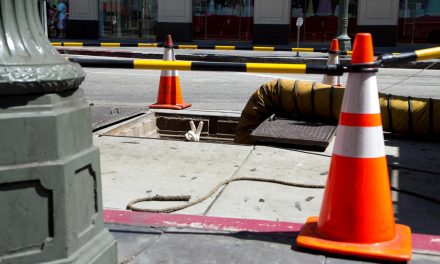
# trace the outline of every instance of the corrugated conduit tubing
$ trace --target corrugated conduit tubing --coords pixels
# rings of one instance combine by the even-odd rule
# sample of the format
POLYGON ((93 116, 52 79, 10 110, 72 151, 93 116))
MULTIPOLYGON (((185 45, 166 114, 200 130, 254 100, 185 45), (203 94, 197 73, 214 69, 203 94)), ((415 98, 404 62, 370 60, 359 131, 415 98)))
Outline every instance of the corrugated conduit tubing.
MULTIPOLYGON (((308 81, 279 79, 263 84, 250 98, 242 112, 237 128, 234 142, 244 144, 254 144, 250 134, 260 123, 273 114, 279 116, 297 118, 323 120, 336 122, 339 116, 344 92, 344 88, 308 81)), ((379 93, 379 97, 384 131, 388 131, 393 133, 424 137, 428 136, 432 137, 436 137, 440 136, 440 99, 408 97, 379 93)))

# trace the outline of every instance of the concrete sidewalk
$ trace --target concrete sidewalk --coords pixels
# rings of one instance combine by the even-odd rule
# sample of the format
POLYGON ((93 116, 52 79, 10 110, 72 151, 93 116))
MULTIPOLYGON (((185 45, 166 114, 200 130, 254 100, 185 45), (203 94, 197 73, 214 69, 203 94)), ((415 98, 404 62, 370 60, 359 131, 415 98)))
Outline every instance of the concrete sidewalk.
MULTIPOLYGON (((329 146, 325 152, 315 152, 259 146, 185 142, 181 141, 123 137, 95 136, 94 141, 101 151, 102 172, 104 195, 104 207, 115 209, 124 209, 129 201, 141 197, 161 194, 168 195, 191 195, 193 200, 205 194, 219 182, 233 177, 250 177, 269 178, 307 184, 325 184, 333 146, 329 146)), ((304 222, 308 216, 317 215, 322 199, 323 189, 298 188, 266 183, 245 181, 230 183, 209 199, 197 205, 178 212, 185 214, 245 218, 278 221, 304 222)), ((440 200, 438 189, 440 183, 440 143, 422 142, 394 139, 388 139, 386 145, 392 186, 416 192, 440 200)), ((400 223, 411 225, 415 233, 440 234, 440 205, 401 193, 393 192, 396 216, 400 223)), ((159 203, 151 202, 147 207, 156 208, 172 206, 173 203, 159 203)))
MULTIPOLYGON (((249 177, 270 178, 300 183, 325 184, 332 151, 332 145, 324 152, 315 152, 259 146, 185 142, 181 141, 107 136, 94 136, 94 142, 101 150, 103 201, 105 208, 123 210, 130 200, 146 196, 163 195, 191 195, 193 200, 204 195, 219 182, 233 177, 249 177)), ((172 214, 176 216, 182 214, 190 216, 231 218, 238 219, 254 219, 276 223, 280 221, 301 224, 310 216, 318 215, 324 189, 312 189, 291 187, 267 183, 245 181, 230 183, 208 199, 199 204, 172 214)), ((128 263, 156 263, 158 253, 153 249, 158 247, 167 252, 167 263, 222 263, 226 262, 235 263, 276 263, 275 259, 263 258, 258 261, 250 257, 254 254, 246 250, 255 250, 263 239, 229 238, 234 232, 229 231, 226 237, 215 232, 204 236, 189 236, 188 233, 210 231, 216 225, 181 225, 171 217, 167 223, 174 222, 169 227, 197 228, 198 230, 179 230, 178 234, 168 234, 164 231, 139 255, 128 257, 127 245, 133 245, 129 238, 122 236, 120 228, 116 231, 120 249, 120 255, 137 260, 128 263), (209 260, 199 262, 198 246, 189 246, 194 254, 179 256, 182 251, 177 249, 187 240, 209 251, 209 260), (239 243, 238 249, 232 250, 229 244, 239 243), (245 250, 247 254, 240 254, 242 247, 251 247, 245 250), (228 258, 223 254, 231 254, 228 258)), ((440 185, 440 144, 391 138, 385 141, 392 186, 418 193, 440 200, 438 189, 440 185)), ((392 192, 396 222, 409 225, 416 236, 426 236, 427 241, 417 244, 413 249, 417 254, 412 263, 440 263, 440 204, 397 192, 392 192)), ((264 247, 283 249, 272 257, 287 254, 292 262, 281 261, 277 263, 303 263, 309 261, 320 263, 351 263, 352 261, 336 259, 298 251, 290 246, 277 243, 267 242, 264 247)), ((139 206, 150 208, 162 208, 177 205, 177 202, 162 203, 150 202, 139 206)), ((146 241, 150 239, 150 235, 143 236, 144 232, 139 230, 130 235, 146 241)), ((293 241, 291 235, 288 240, 293 241)))

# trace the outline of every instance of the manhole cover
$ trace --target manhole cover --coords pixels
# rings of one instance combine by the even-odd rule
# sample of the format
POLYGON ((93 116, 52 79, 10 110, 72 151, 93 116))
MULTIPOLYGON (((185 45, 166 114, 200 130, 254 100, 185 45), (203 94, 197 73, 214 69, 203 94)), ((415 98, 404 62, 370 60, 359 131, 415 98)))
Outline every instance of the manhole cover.
POLYGON ((309 148, 326 148, 329 144, 335 134, 336 126, 334 125, 324 123, 300 120, 296 120, 281 118, 277 118, 273 119, 269 118, 259 125, 251 134, 256 142, 269 143, 274 143, 278 145, 288 145, 309 148))

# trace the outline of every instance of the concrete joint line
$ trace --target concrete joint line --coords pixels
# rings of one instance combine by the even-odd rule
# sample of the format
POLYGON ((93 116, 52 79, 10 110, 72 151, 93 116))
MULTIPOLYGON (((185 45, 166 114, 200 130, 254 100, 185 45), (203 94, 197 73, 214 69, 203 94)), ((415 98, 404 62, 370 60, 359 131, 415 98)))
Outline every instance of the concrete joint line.
POLYGON ((297 150, 293 149, 292 151, 298 152, 300 153, 304 153, 306 154, 318 156, 330 158, 332 157, 332 154, 329 155, 324 153, 320 153, 314 152, 303 150, 297 150))
MULTIPOLYGON (((203 213, 203 217, 207 215, 214 204, 222 194, 229 184, 230 183, 226 184, 218 191, 218 193, 214 199, 203 213)), ((237 173, 241 167, 248 159, 251 154, 256 148, 256 146, 252 146, 254 147, 251 149, 243 160, 228 179, 232 179, 237 173)))
POLYGON ((121 264, 127 264, 136 263, 137 256, 138 256, 154 244, 164 233, 163 231, 162 233, 158 234, 146 244, 146 246, 142 248, 132 256, 131 257, 131 258, 125 261, 122 261, 121 264))

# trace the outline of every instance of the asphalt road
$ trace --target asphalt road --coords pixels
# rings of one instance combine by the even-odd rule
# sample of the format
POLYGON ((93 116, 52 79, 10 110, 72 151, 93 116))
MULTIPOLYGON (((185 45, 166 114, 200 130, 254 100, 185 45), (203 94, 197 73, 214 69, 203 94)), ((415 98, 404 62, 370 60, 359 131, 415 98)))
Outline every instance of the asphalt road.
MULTIPOLYGON (((192 110, 214 110, 241 111, 251 95, 260 85, 273 79, 282 78, 322 81, 322 75, 302 75, 225 72, 211 72, 179 71, 183 97, 188 102, 193 104, 192 110)), ((98 105, 121 106, 145 106, 156 102, 160 71, 154 70, 83 68, 86 73, 86 78, 80 87, 84 89, 87 101, 98 105)), ((425 97, 440 98, 440 75, 438 70, 402 69, 380 69, 377 77, 379 91, 396 95, 408 95, 414 97, 425 97)), ((346 83, 346 75, 341 80, 346 83)))

